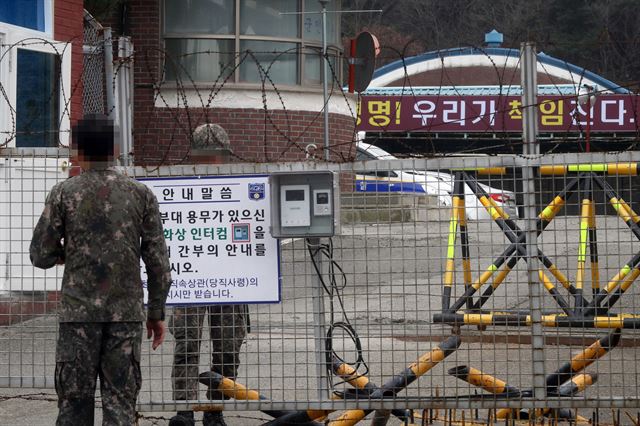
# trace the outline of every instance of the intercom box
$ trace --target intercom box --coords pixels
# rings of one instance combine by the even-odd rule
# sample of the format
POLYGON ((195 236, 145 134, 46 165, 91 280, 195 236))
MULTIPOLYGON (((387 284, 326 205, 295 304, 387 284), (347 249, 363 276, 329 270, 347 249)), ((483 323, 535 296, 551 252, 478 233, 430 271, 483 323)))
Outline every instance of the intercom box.
POLYGON ((329 237, 339 233, 340 204, 337 174, 330 171, 308 171, 304 172, 275 172, 269 176, 271 200, 271 233, 274 238, 288 238, 329 237))

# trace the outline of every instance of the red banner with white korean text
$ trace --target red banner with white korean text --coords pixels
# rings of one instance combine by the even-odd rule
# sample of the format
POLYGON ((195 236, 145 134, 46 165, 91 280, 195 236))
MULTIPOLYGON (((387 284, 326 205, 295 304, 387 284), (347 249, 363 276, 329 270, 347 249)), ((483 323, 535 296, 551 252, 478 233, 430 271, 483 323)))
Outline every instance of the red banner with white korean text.
MULTIPOLYGON (((359 131, 382 132, 516 132, 522 132, 522 105, 520 96, 363 96, 358 106, 358 116, 357 127, 359 131)), ((580 132, 585 130, 589 119, 591 132, 639 132, 640 108, 640 95, 602 95, 597 97, 590 107, 578 103, 576 97, 558 96, 538 96, 537 106, 540 132, 545 133, 580 132)))

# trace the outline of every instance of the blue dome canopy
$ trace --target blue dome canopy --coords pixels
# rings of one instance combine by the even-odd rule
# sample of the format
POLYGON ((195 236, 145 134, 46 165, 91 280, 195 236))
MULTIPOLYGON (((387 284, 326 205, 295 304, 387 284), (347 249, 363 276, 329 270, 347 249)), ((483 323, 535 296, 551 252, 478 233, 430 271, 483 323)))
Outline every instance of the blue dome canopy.
MULTIPOLYGON (((520 51, 516 49, 495 47, 478 48, 474 47, 461 47, 428 52, 401 60, 394 61, 377 69, 374 73, 371 88, 387 86, 383 84, 376 85, 376 80, 396 74, 398 78, 405 73, 407 69, 423 63, 436 60, 441 61, 446 58, 481 57, 497 58, 502 57, 506 60, 510 58, 518 59, 520 55, 520 51)), ((543 64, 547 69, 554 69, 563 71, 576 78, 575 84, 587 82, 597 85, 598 89, 617 94, 627 94, 631 92, 627 89, 599 75, 585 69, 541 52, 537 54, 539 64, 543 64)))

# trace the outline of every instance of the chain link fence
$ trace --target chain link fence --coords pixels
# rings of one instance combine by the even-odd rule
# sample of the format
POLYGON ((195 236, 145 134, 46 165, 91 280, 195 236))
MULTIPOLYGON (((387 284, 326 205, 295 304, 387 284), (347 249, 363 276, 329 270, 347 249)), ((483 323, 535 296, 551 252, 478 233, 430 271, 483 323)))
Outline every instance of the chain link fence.
POLYGON ((106 98, 105 94, 106 88, 105 80, 104 28, 85 10, 84 26, 83 55, 83 102, 84 114, 97 113, 103 113, 106 109, 106 98))
MULTIPOLYGON (((171 334, 156 352, 144 341, 142 363, 143 384, 138 403, 141 422, 163 425, 176 410, 203 412, 224 409, 236 424, 288 424, 320 422, 336 425, 356 424, 507 423, 511 420, 611 424, 636 419, 640 410, 637 330, 640 326, 638 291, 633 284, 640 274, 640 205, 637 197, 639 152, 485 156, 468 154, 437 158, 396 159, 377 148, 358 142, 355 161, 345 154, 343 164, 314 161, 302 139, 311 127, 290 131, 274 123, 274 131, 284 137, 287 149, 271 158, 279 161, 290 147, 306 153, 310 161, 260 164, 237 157, 237 164, 128 167, 120 170, 154 188, 160 203, 173 276, 168 312, 171 334), (332 171, 338 175, 340 232, 331 238, 271 238, 270 175, 274 172, 332 171)), ((0 168, 0 401, 43 401, 55 385, 57 310, 63 266, 44 271, 33 268, 27 254, 32 232, 51 186, 69 177, 69 151, 64 148, 3 148, 0 168)), ((111 112, 110 95, 118 85, 120 103, 131 105, 131 80, 109 78, 112 52, 109 33, 87 14, 85 19, 83 88, 85 113, 111 112)), ((205 90, 193 92, 206 112, 225 80, 205 90)), ((163 130, 153 113, 135 131, 163 130)), ((183 134, 192 134, 194 122, 176 116, 167 121, 184 122, 183 134)), ((172 106, 159 90, 153 100, 168 109, 172 106)), ((252 54, 235 58, 233 63, 260 62, 252 54)), ((133 58, 130 51, 119 69, 126 70, 133 58)), ((186 72, 181 90, 195 83, 186 72)), ((265 79, 280 97, 275 83, 265 71, 265 79)))
MULTIPOLYGON (((175 398, 176 338, 172 334, 156 352, 144 343, 142 360, 143 384, 139 399, 140 415, 161 424, 173 411, 222 409, 239 424, 258 424, 272 420, 278 425, 311 420, 339 425, 390 418, 389 423, 496 422, 511 418, 613 424, 636 418, 640 403, 638 392, 638 293, 633 283, 640 274, 638 199, 632 189, 637 183, 638 152, 608 154, 560 154, 540 156, 465 156, 436 159, 373 160, 339 164, 320 163, 193 165, 124 169, 144 182, 164 184, 159 196, 173 266, 172 314, 180 307, 179 297, 195 298, 198 291, 225 303, 247 292, 255 298, 264 287, 276 289, 275 300, 247 305, 249 317, 234 379, 211 371, 210 364, 218 355, 208 322, 216 319, 211 314, 195 325, 198 357, 182 363, 193 368, 199 376, 189 399, 175 398), (339 175, 341 232, 332 238, 269 240, 269 211, 220 203, 227 187, 231 199, 249 199, 245 182, 262 183, 275 171, 331 170, 339 175), (523 167, 535 167, 535 205, 523 204, 523 167), (252 285, 251 275, 263 256, 278 268, 252 285), (163 197, 188 197, 190 187, 200 204, 174 206, 163 197), (195 269, 212 265, 206 280, 195 269), (210 205, 201 196, 212 188, 210 205), (247 236, 235 228, 246 224, 247 236), (214 213, 227 219, 215 221, 214 213)), ((47 190, 66 175, 57 157, 14 150, 6 155, 0 170, 5 178, 0 186, 3 302, 0 314, 0 387, 21 388, 52 388, 56 329, 55 309, 62 267, 44 273, 31 267, 26 250, 47 190)), ((258 199, 269 199, 268 182, 258 199)), ((234 360, 222 359, 221 366, 235 364, 234 360)))

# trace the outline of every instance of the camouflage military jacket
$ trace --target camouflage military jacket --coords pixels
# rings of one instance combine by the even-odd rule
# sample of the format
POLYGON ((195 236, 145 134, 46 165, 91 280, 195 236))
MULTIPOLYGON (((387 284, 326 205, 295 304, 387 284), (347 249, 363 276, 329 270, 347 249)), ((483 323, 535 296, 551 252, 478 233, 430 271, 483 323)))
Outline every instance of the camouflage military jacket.
POLYGON ((171 280, 169 261, 156 198, 146 186, 111 169, 93 169, 55 185, 48 196, 44 210, 35 228, 30 247, 30 254, 33 265, 40 268, 49 268, 64 261, 65 267, 62 284, 62 295, 59 310, 59 321, 64 322, 112 322, 144 320, 143 291, 141 280, 140 257, 146 265, 149 298, 147 317, 151 319, 163 319, 165 303, 171 280))

